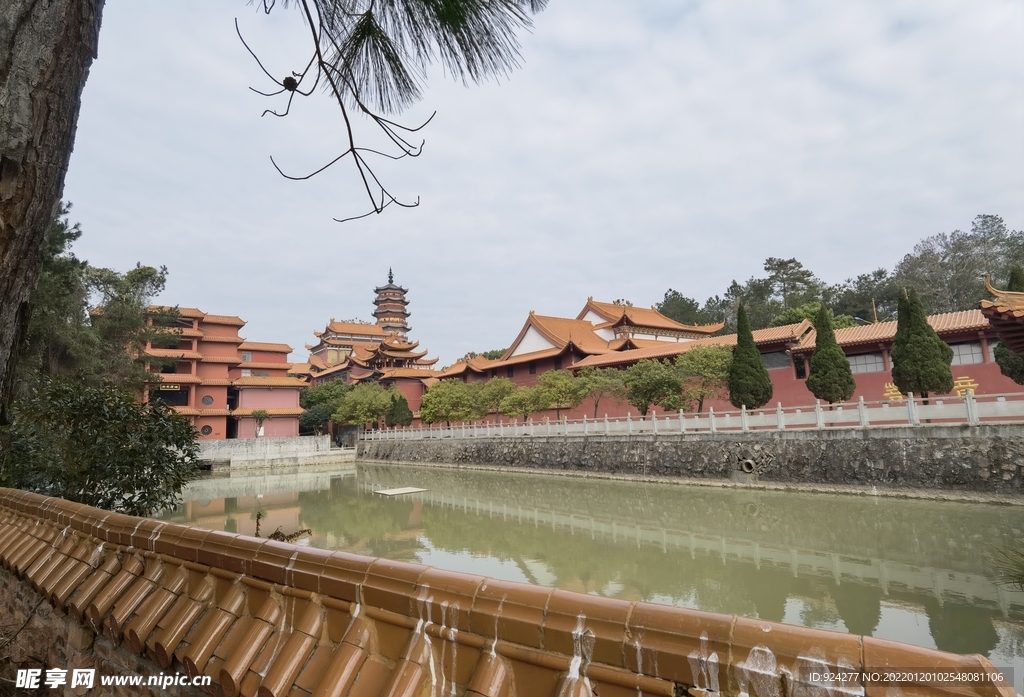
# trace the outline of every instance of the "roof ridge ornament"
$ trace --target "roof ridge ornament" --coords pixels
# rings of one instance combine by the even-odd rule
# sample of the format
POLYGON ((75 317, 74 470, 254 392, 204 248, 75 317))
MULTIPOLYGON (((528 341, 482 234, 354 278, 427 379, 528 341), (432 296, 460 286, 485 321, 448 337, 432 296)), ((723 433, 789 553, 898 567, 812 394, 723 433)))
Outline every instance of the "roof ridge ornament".
POLYGON ((998 299, 1005 298, 1012 298, 1024 300, 1024 292, 1013 291, 996 289, 991 283, 990 275, 984 272, 983 276, 984 284, 987 292, 994 297, 998 299))
POLYGON ((389 267, 388 279, 388 283, 391 284, 393 283, 393 274, 392 269, 393 268, 389 267))

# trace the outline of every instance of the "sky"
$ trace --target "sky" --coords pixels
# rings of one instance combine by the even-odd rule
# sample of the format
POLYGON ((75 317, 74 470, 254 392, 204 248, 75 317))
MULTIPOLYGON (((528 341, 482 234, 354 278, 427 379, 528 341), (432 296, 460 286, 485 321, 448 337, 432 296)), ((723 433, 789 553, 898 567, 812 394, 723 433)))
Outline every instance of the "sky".
MULTIPOLYGON (((575 317, 589 297, 650 307, 671 287, 700 301, 762 272, 766 257, 795 257, 829 284, 896 263, 923 236, 969 228, 976 214, 1000 214, 1012 229, 1024 229, 1024 9, 1021 0, 864 0, 844 3, 803 0, 642 0, 553 0, 520 38, 520 68, 497 80, 467 86, 432 68, 427 76, 422 100, 396 119, 412 126, 437 113, 421 132, 424 153, 416 160, 384 161, 375 169, 399 199, 421 204, 341 224, 333 220, 368 211, 351 166, 344 162, 307 181, 288 181, 273 169, 271 155, 288 174, 307 174, 344 150, 339 113, 321 93, 295 102, 287 119, 260 115, 283 104, 250 91, 275 89, 235 34, 235 23, 272 74, 283 76, 308 61, 307 33, 296 10, 277 6, 268 17, 243 1, 185 0, 169 3, 114 0, 105 6, 98 55, 86 85, 64 196, 85 233, 73 250, 92 264, 125 271, 137 264, 168 267, 170 280, 159 302, 243 317, 248 340, 289 343, 296 363, 331 318, 372 320, 373 288, 386 282, 388 270, 409 290, 411 337, 447 366, 466 353, 508 347, 530 313, 575 317)), ((368 144, 376 143, 367 123, 359 122, 368 144)))

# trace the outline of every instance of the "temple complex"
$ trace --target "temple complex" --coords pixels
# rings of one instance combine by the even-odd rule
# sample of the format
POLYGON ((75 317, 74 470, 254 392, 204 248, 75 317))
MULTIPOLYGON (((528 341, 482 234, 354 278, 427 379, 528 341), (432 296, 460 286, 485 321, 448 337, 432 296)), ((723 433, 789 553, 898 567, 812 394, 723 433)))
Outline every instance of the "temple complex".
POLYGON ((339 379, 351 385, 366 380, 378 381, 386 388, 395 386, 403 393, 413 411, 418 410, 422 395, 439 374, 434 368, 438 358, 427 358, 427 350, 419 350, 419 343, 408 339, 408 289, 395 284, 393 274, 389 268, 387 284, 375 288, 374 313, 376 324, 350 320, 340 322, 332 319, 322 332, 313 332, 319 342, 305 346, 310 353, 307 363, 292 365, 288 374, 315 386, 339 379))
POLYGON ((264 421, 261 436, 298 436, 298 417, 303 411, 299 404, 299 391, 306 386, 304 382, 288 376, 290 346, 276 343, 248 342, 238 334, 246 322, 235 316, 212 315, 195 308, 162 308, 153 306, 150 311, 175 310, 177 315, 176 326, 168 329, 179 337, 175 348, 146 347, 146 355, 167 363, 159 369, 158 380, 147 387, 145 401, 157 397, 175 409, 178 413, 191 418, 201 440, 256 437, 256 427, 251 415, 254 410, 264 409, 270 417, 264 421))
MULTIPOLYGON (((549 370, 611 367, 624 369, 644 359, 674 361, 676 357, 698 346, 735 346, 736 334, 716 335, 724 325, 684 326, 654 310, 588 300, 575 319, 547 316, 530 312, 524 325, 503 356, 494 361, 478 357, 460 360, 437 375, 441 379, 459 379, 465 382, 484 381, 494 377, 507 377, 520 386, 535 385, 540 375, 549 370)), ((1024 350, 1024 294, 989 289, 997 300, 981 302, 981 309, 940 314, 929 317, 930 324, 955 353, 951 366, 955 394, 997 395, 1021 392, 1021 387, 1002 374, 993 357, 994 341, 1000 337, 1009 346, 1024 350)), ((800 323, 756 330, 752 333, 773 384, 772 405, 801 406, 815 403, 805 383, 817 333, 807 319, 800 323)), ((892 382, 889 351, 898 323, 891 321, 835 330, 836 341, 846 353, 857 385, 853 400, 888 401, 904 399, 892 382)), ((627 415, 632 406, 601 401, 600 411, 614 417, 627 415)), ((567 413, 569 418, 582 418, 583 414, 595 414, 591 399, 567 413)), ((725 399, 704 402, 718 411, 734 409, 725 399)), ((536 414, 534 418, 555 417, 555 411, 536 414)))

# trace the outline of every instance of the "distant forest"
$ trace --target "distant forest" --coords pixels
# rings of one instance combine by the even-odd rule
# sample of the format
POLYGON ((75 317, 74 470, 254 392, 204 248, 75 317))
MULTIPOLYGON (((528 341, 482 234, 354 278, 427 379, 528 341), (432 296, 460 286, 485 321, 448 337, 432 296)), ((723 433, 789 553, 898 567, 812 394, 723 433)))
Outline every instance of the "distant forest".
POLYGON ((973 220, 970 232, 940 233, 923 239, 890 270, 883 267, 835 285, 827 285, 796 259, 768 258, 764 264, 765 277, 752 277, 742 284, 734 279, 724 293, 710 297, 702 304, 670 288, 656 308, 665 315, 683 324, 727 323, 722 333, 734 333, 737 304, 744 303, 753 329, 783 325, 813 318, 821 302, 833 311, 837 327, 852 326, 860 322, 881 321, 895 316, 898 295, 904 287, 917 289, 928 315, 977 308, 980 300, 987 298, 982 277, 989 272, 996 287, 1004 287, 1012 264, 1024 264, 1024 232, 1009 230, 1000 215, 979 215, 973 220))

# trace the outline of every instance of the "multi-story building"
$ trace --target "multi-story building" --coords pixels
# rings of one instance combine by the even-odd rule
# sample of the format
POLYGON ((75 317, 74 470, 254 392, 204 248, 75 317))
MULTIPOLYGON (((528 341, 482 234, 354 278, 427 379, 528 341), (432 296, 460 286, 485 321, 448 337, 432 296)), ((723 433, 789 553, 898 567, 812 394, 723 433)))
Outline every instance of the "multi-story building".
POLYGON ((290 367, 287 358, 292 349, 284 344, 248 342, 238 334, 246 322, 235 316, 212 315, 195 308, 175 308, 178 317, 177 326, 168 329, 177 335, 178 345, 174 348, 147 347, 146 355, 171 361, 159 371, 160 382, 149 385, 146 399, 160 398, 182 414, 192 418, 200 439, 251 438, 257 434, 251 412, 257 409, 264 409, 270 417, 263 423, 263 436, 298 436, 298 417, 303 411, 299 404, 299 393, 305 382, 286 376, 290 367))
POLYGON ((413 411, 418 410, 422 395, 439 373, 432 368, 439 360, 426 358, 428 351, 418 349, 418 342, 409 341, 407 289, 393 283, 393 273, 389 269, 388 284, 374 288, 376 325, 355 320, 339 321, 332 319, 322 332, 313 332, 319 342, 305 346, 310 353, 307 363, 293 365, 288 373, 315 386, 334 380, 342 380, 350 384, 368 380, 378 380, 385 388, 395 386, 402 392, 413 411))

